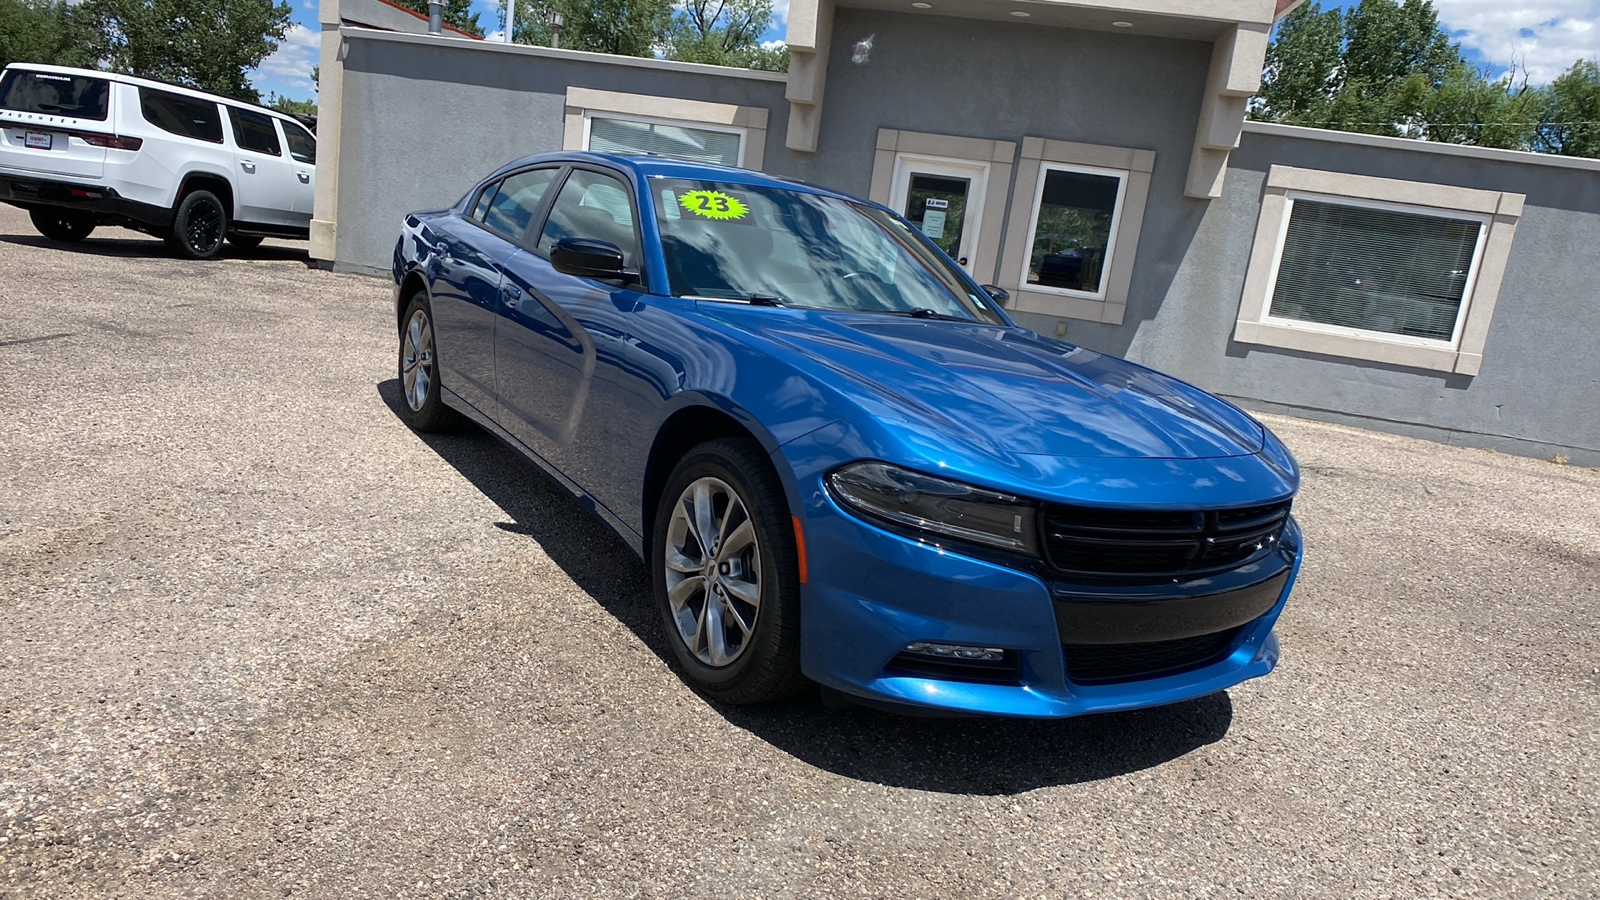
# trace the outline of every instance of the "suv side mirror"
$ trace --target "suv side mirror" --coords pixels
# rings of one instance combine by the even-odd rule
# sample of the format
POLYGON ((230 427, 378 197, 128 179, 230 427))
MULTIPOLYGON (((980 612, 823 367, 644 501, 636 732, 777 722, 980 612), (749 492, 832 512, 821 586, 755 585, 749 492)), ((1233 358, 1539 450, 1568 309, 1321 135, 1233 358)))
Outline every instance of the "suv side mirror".
POLYGON ((568 237, 559 239, 552 249, 549 261, 558 272, 570 275, 608 280, 634 280, 638 274, 625 269, 623 253, 620 248, 609 242, 588 238, 568 237))
POLYGON ((994 285, 981 285, 982 289, 996 302, 1002 304, 1009 300, 1009 294, 1006 290, 994 285))

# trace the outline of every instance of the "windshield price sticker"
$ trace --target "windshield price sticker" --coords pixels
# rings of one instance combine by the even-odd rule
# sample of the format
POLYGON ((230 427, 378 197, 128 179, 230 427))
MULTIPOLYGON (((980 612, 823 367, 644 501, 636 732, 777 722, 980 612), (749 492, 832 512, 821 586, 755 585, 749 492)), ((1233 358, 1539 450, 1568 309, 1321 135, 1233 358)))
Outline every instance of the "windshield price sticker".
POLYGON ((692 214, 715 220, 733 220, 743 218, 748 212, 748 207, 740 200, 724 192, 711 190, 694 190, 686 192, 679 197, 679 205, 692 214))

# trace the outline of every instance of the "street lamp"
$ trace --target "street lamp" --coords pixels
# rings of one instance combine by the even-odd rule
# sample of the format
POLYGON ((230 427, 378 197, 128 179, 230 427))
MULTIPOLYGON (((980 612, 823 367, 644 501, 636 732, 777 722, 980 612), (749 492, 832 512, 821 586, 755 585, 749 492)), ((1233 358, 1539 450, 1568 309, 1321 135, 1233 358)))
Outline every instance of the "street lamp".
POLYGON ((564 23, 564 17, 562 13, 558 11, 552 11, 549 15, 549 22, 551 30, 550 48, 559 48, 560 32, 561 28, 564 23))

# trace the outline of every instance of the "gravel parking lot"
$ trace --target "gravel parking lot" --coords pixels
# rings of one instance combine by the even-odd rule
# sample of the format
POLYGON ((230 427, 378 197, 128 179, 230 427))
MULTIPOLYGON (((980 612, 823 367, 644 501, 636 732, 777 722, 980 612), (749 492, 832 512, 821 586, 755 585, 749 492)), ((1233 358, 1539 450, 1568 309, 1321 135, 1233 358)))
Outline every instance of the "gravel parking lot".
POLYGON ((0 895, 23 897, 1242 897, 1599 896, 1600 472, 1286 418, 1270 418, 1308 472, 1297 510, 1311 548, 1296 596, 1279 627, 1285 658, 1274 676, 1171 708, 1050 723, 906 718, 825 708, 815 694, 775 708, 721 709, 686 689, 671 669, 649 605, 644 567, 579 506, 483 433, 421 438, 399 423, 388 285, 310 269, 302 245, 284 242, 207 264, 168 259, 157 241, 111 228, 73 248, 46 243, 15 209, 0 213, 0 879, 0 895))

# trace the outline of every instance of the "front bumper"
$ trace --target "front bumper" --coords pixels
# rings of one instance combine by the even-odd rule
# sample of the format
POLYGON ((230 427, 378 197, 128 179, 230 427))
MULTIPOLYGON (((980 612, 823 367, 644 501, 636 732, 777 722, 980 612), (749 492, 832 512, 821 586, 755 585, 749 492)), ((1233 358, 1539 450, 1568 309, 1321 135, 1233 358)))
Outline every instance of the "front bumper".
POLYGON ((1292 518, 1272 552, 1235 571, 1139 594, 1062 583, 1058 578, 945 549, 863 521, 837 507, 824 490, 807 490, 803 525, 810 577, 802 587, 802 669, 811 680, 869 703, 910 712, 1055 718, 1164 705, 1209 694, 1272 671, 1280 653, 1272 630, 1292 588, 1302 557, 1302 537, 1292 518), (958 680, 908 671, 900 652, 916 641, 1005 649, 1012 674, 1000 679, 958 680), (1081 650, 1102 661, 1155 644, 1123 644, 1127 641, 1202 641, 1201 657, 1110 676, 1082 664, 1081 650))

